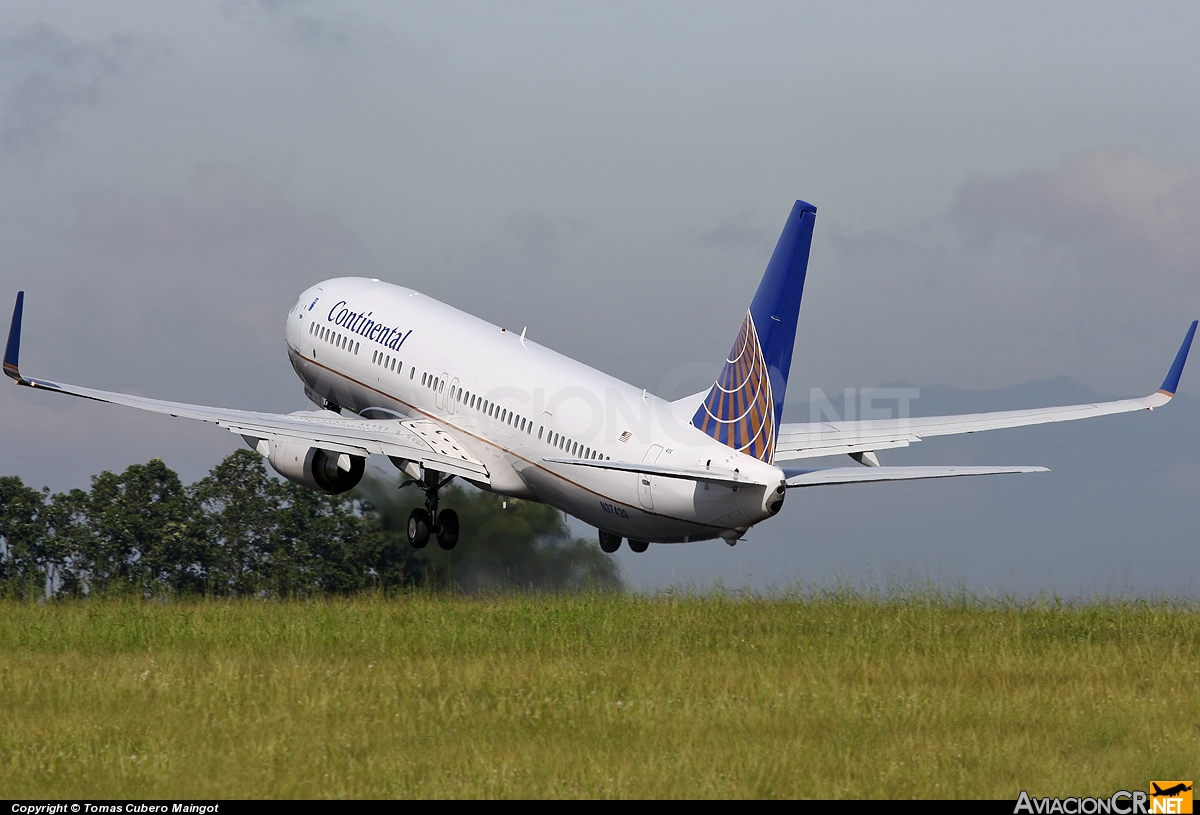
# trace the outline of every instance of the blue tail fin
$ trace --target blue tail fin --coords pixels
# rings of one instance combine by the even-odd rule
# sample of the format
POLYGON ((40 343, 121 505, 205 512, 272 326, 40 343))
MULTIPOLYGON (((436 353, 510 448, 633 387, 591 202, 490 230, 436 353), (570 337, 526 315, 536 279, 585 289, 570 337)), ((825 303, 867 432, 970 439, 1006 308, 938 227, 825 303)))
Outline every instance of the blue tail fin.
POLYGON ((692 419, 692 424, 718 441, 767 462, 772 461, 790 368, 815 219, 816 207, 803 201, 797 201, 790 214, 754 299, 720 376, 692 419))

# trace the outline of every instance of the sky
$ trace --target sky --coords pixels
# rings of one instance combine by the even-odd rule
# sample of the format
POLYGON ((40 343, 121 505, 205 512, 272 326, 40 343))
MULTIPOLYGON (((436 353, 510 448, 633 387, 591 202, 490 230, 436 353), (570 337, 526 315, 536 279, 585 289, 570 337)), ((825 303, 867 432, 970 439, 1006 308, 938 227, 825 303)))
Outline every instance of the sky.
MULTIPOLYGON (((804 420, 812 396, 900 383, 922 389, 913 414, 990 408, 995 400, 1142 395, 1156 389, 1190 320, 1200 316, 1200 122, 1196 4, 1038 3, 343 3, 270 0, 93 3, 13 0, 0 9, 0 296, 27 291, 21 366, 32 375, 170 399, 281 412, 309 408, 284 352, 283 319, 299 291, 324 278, 355 273, 407 285, 671 399, 708 386, 727 352, 793 200, 805 198, 819 210, 788 396, 790 419, 804 420)), ((1026 478, 794 491, 784 511, 734 548, 701 544, 619 555, 630 583, 651 590, 677 584, 757 587, 915 576, 981 592, 1197 593, 1193 523, 1200 478, 1193 399, 1200 379, 1187 372, 1174 420, 1138 415, 1075 428, 1019 430, 882 456, 897 465, 959 454, 962 463, 1047 464, 1055 473, 1026 478), (1159 529, 1128 551, 1135 529, 1159 529)), ((190 482, 241 443, 213 427, 8 388, 0 389, 0 471, 55 490, 87 485, 90 475, 160 456, 190 482)))

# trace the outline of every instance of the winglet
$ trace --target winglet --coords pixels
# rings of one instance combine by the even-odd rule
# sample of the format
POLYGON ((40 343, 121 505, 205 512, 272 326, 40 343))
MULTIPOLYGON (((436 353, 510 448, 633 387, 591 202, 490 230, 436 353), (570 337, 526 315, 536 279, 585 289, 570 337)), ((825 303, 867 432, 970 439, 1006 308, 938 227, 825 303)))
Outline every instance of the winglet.
MULTIPOLYGON (((1175 395, 1192 342, 1197 330, 1198 321, 1193 321, 1188 331, 1171 367, 1158 392, 1172 397, 1175 395)), ((7 368, 7 356, 6 363, 7 368)))
POLYGON ((24 292, 20 291, 17 295, 3 362, 4 373, 19 383, 23 383, 24 379, 19 372, 18 363, 24 292))

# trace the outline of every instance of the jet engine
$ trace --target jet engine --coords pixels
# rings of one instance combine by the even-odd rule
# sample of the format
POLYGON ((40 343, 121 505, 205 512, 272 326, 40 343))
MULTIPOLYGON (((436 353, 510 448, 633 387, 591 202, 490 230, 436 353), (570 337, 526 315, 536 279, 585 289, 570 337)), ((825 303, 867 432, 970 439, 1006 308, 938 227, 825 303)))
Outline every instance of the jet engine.
POLYGON ((361 481, 365 468, 365 458, 326 451, 299 443, 268 440, 256 440, 255 449, 265 454, 271 467, 278 473, 289 480, 324 494, 338 494, 350 490, 361 481))

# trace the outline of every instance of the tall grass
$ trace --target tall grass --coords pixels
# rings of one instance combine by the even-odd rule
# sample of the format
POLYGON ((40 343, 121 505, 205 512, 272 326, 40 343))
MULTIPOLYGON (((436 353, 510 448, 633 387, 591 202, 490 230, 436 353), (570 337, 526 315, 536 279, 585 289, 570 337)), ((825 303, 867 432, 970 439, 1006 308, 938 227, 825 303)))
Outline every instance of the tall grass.
POLYGON ((912 596, 897 601, 837 593, 772 599, 729 596, 504 596, 476 598, 421 595, 312 602, 0 602, 0 794, 6 797, 675 796, 1015 797, 1022 788, 1041 795, 1098 795, 1146 786, 1150 779, 1195 776, 1200 735, 1200 617, 1194 608, 1167 603, 1007 604, 912 596))

